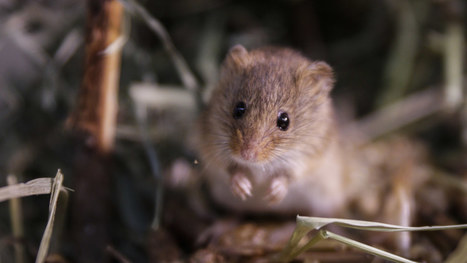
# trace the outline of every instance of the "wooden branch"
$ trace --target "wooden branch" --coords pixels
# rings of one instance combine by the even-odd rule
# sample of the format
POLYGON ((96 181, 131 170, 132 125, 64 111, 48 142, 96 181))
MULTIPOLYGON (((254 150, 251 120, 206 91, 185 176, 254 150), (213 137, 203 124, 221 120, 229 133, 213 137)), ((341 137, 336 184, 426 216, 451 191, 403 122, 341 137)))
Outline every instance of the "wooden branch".
POLYGON ((95 147, 101 152, 109 152, 112 148, 115 136, 116 116, 118 104, 117 99, 118 84, 120 69, 120 63, 121 51, 117 50, 111 53, 102 52, 119 37, 121 25, 121 19, 123 12, 122 6, 118 1, 110 0, 100 0, 96 1, 88 0, 88 12, 86 30, 86 50, 83 81, 78 98, 77 105, 68 122, 68 124, 73 130, 80 131, 85 133, 87 146, 95 147))
POLYGON ((68 123, 76 140, 77 149, 75 155, 73 176, 75 193, 73 203, 72 233, 74 244, 75 257, 77 262, 105 262, 106 255, 105 250, 110 241, 109 229, 111 210, 110 200, 111 174, 111 164, 110 153, 113 148, 116 126, 118 85, 120 72, 120 65, 121 49, 111 49, 107 48, 119 38, 121 31, 121 23, 123 12, 123 8, 117 0, 87 0, 86 44, 83 82, 78 95, 76 108, 69 118, 68 123))

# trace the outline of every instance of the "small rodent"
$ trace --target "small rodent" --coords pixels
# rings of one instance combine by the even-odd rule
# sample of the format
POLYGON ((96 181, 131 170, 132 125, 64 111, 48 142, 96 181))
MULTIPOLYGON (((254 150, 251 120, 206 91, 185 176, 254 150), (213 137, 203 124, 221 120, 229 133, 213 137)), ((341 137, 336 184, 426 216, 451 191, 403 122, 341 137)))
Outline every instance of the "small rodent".
POLYGON ((333 87, 334 80, 332 68, 325 63, 311 61, 297 52, 287 48, 269 47, 248 51, 240 44, 230 50, 222 66, 220 79, 198 124, 200 157, 213 199, 220 204, 234 210, 246 212, 271 212, 316 215, 332 215, 347 203, 351 181, 346 174, 346 169, 341 153, 331 98, 329 94, 333 87))

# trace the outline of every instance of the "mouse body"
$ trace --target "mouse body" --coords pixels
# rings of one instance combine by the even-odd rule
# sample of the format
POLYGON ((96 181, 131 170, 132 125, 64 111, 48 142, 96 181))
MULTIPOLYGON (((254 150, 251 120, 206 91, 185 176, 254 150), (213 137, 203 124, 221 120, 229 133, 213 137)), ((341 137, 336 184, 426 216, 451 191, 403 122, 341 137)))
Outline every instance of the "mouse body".
POLYGON ((237 45, 230 50, 221 68, 220 80, 213 92, 209 102, 198 123, 200 159, 203 167, 202 173, 206 176, 211 194, 215 202, 230 209, 241 212, 264 213, 270 212, 324 216, 333 215, 346 204, 350 194, 349 188, 352 183, 347 172, 348 168, 342 155, 339 136, 337 131, 330 92, 334 82, 333 71, 326 63, 311 61, 292 49, 269 47, 248 51, 243 46, 237 45))

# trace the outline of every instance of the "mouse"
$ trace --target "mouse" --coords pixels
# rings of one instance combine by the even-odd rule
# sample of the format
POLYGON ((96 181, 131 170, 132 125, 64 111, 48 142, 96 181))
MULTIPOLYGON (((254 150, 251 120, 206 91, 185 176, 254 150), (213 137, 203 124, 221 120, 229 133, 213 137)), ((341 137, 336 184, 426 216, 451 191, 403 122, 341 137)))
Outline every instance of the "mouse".
POLYGON ((221 67, 219 80, 197 124, 199 154, 202 167, 202 173, 206 179, 211 196, 215 203, 235 211, 257 213, 285 213, 322 216, 335 215, 349 200, 351 185, 354 181, 349 175, 346 160, 342 155, 341 144, 330 94, 334 84, 334 74, 332 69, 327 63, 320 61, 312 61, 293 49, 281 47, 264 47, 248 51, 243 45, 236 45, 230 49, 221 67))

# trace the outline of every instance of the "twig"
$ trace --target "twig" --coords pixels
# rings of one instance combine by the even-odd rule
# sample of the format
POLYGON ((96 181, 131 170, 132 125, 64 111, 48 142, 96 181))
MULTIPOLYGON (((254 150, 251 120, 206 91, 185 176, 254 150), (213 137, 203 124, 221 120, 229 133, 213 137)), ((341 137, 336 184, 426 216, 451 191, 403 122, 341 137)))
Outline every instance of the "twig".
POLYGON ((186 62, 175 47, 169 35, 166 30, 160 22, 160 21, 150 15, 148 11, 134 0, 118 0, 123 4, 128 12, 144 21, 149 27, 161 40, 163 44, 164 48, 171 58, 178 72, 185 87, 191 91, 200 94, 199 85, 194 75, 189 68, 186 62))
POLYGON ((145 105, 134 104, 136 119, 137 119, 141 140, 150 164, 151 170, 156 182, 155 213, 153 221, 151 227, 155 230, 159 229, 160 224, 163 199, 163 194, 164 190, 160 168, 156 150, 153 147, 150 142, 149 136, 147 132, 147 119, 146 114, 147 109, 145 105))
POLYGON ((462 128, 462 141, 464 146, 467 146, 467 94, 464 94, 463 88, 464 90, 463 75, 465 54, 464 49, 464 35, 463 33, 464 29, 461 22, 457 20, 452 20, 448 25, 443 47, 444 49, 444 76, 445 80, 444 95, 444 102, 445 106, 448 111, 454 111, 461 108, 460 120, 462 128))
POLYGON ((463 72, 464 50, 464 37, 463 28, 460 22, 454 21, 448 24, 444 45, 444 68, 445 86, 444 93, 445 105, 447 109, 452 111, 458 109, 458 107, 462 105, 463 99, 463 72))
POLYGON ((59 71, 69 60, 76 52, 83 43, 83 38, 80 31, 77 29, 73 29, 64 37, 60 45, 56 51, 52 59, 48 60, 45 70, 44 84, 43 86, 47 87, 51 87, 48 89, 44 89, 43 105, 47 108, 55 107, 55 99, 60 90, 59 87, 60 76, 59 71))
POLYGON ((59 251, 60 248, 62 248, 62 237, 64 230, 65 218, 66 220, 69 198, 69 192, 75 191, 66 187, 62 186, 62 189, 59 196, 57 203, 58 209, 55 216, 54 230, 51 239, 49 251, 52 253, 59 251))
POLYGON ((106 247, 107 252, 113 256, 116 260, 122 263, 131 263, 131 261, 113 247, 109 245, 109 246, 106 247))
POLYGON ((186 110, 192 112, 196 110, 196 102, 190 93, 191 92, 176 86, 163 86, 155 84, 145 83, 136 83, 131 85, 129 91, 131 97, 136 105, 145 105, 149 109, 164 110, 168 108, 174 108, 186 110))
POLYGON ((116 52, 120 52, 128 40, 130 35, 131 29, 131 20, 127 15, 123 14, 122 17, 122 25, 121 34, 100 53, 103 55, 108 55, 116 52))
POLYGON ((83 78, 75 108, 68 120, 68 125, 72 130, 76 145, 73 180, 76 191, 73 208, 72 229, 77 262, 104 262, 105 248, 110 239, 111 199, 110 191, 112 182, 112 175, 110 171, 111 153, 114 147, 118 106, 118 92, 121 63, 121 50, 115 49, 110 53, 101 53, 114 43, 121 35, 121 19, 124 12, 123 6, 117 0, 86 0, 87 5, 85 58, 83 78), (94 231, 85 231, 92 228, 94 231))
POLYGON ((85 141, 92 142, 90 146, 96 148, 99 152, 106 153, 110 152, 113 148, 118 104, 118 89, 120 70, 121 51, 119 50, 109 53, 103 54, 102 52, 112 45, 117 38, 121 35, 121 17, 123 13, 123 8, 119 2, 115 1, 96 1, 88 0, 88 10, 86 40, 86 53, 83 79, 77 100, 76 106, 68 121, 68 125, 72 127, 76 133, 82 132, 86 133, 85 141))
MULTIPOLYGON (((13 236, 17 241, 14 246, 15 254, 15 263, 21 263, 25 262, 25 253, 23 245, 19 241, 23 238, 24 232, 23 224, 22 209, 21 200, 18 198, 11 198, 10 201, 10 215, 11 223, 13 231, 13 236)), ((7 180, 8 185, 13 185, 17 184, 17 177, 13 175, 8 175, 7 180)))
POLYGON ((367 116, 358 121, 351 126, 357 127, 366 136, 366 140, 370 141, 384 134, 391 132, 442 110, 442 102, 440 96, 440 91, 435 89, 428 89, 410 96, 409 96, 367 116))
POLYGON ((21 51, 28 55, 31 59, 34 64, 39 67, 43 67, 50 58, 46 51, 43 48, 40 43, 31 40, 26 33, 21 27, 25 24, 24 23, 25 17, 29 14, 26 12, 22 12, 18 15, 15 15, 3 23, 3 27, 0 28, 0 32, 3 37, 7 37, 11 38, 18 47, 20 47, 21 51))
POLYGON ((196 65, 205 82, 204 99, 212 91, 218 79, 219 73, 219 67, 218 60, 220 53, 221 45, 223 38, 224 31, 222 30, 225 23, 226 16, 222 13, 217 13, 209 16, 206 22, 204 31, 199 41, 199 52, 196 61, 196 65))
POLYGON ((55 67, 59 68, 68 62, 71 57, 75 54, 78 49, 84 42, 83 36, 79 29, 75 28, 68 33, 63 39, 60 45, 54 54, 52 62, 55 67))
POLYGON ((402 96, 405 92, 407 90, 414 66, 415 58, 420 34, 415 12, 416 10, 413 6, 414 3, 410 1, 394 1, 398 20, 396 41, 390 55, 385 69, 384 78, 385 85, 383 91, 378 100, 378 103, 380 107, 392 102, 402 96))
POLYGON ((49 217, 43 236, 41 241, 35 263, 41 263, 45 261, 48 251, 53 229, 56 210, 57 210, 57 204, 59 195, 62 190, 63 175, 59 169, 54 180, 49 206, 49 217))
POLYGON ((466 96, 464 105, 462 109, 461 116, 461 123, 462 127, 461 136, 464 147, 467 147, 467 96, 466 96))

